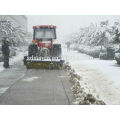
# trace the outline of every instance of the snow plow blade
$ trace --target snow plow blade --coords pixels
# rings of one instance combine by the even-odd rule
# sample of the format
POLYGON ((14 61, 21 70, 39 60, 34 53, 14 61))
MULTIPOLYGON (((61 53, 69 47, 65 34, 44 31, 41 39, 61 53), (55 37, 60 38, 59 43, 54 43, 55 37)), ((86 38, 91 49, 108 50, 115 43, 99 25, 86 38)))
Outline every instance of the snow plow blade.
POLYGON ((27 59, 27 57, 24 57, 24 65, 25 65, 27 69, 33 69, 31 68, 38 69, 61 69, 63 65, 64 61, 59 59, 53 59, 51 60, 50 58, 48 59, 49 58, 45 59, 27 59))

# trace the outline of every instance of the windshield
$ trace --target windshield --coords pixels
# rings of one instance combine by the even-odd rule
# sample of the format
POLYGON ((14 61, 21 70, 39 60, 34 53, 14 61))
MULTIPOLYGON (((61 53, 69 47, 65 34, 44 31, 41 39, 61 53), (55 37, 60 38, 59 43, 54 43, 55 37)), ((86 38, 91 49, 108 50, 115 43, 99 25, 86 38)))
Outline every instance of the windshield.
POLYGON ((55 39, 56 38, 55 29, 53 28, 38 28, 36 29, 35 30, 35 39, 55 39))

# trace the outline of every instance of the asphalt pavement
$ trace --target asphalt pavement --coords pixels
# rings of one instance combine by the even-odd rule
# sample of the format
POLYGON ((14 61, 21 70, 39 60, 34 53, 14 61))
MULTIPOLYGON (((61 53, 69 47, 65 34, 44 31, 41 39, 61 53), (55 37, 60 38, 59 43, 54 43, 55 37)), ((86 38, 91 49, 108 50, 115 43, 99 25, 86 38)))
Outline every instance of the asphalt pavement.
POLYGON ((29 69, 27 70, 21 61, 20 61, 15 64, 9 69, 7 69, 0 73, 0 104, 3 105, 67 105, 72 104, 72 99, 71 86, 68 80, 66 72, 63 70, 57 70, 33 69, 29 69))

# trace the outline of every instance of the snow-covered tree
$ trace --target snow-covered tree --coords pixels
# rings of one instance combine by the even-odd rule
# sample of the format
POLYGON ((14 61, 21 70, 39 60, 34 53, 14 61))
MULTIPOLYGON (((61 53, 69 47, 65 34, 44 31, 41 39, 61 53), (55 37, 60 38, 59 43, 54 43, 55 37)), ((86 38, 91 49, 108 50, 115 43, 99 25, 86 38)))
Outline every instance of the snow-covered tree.
POLYGON ((24 42, 25 31, 21 28, 23 27, 19 26, 12 21, 8 21, 6 18, 2 18, 0 22, 0 41, 2 41, 3 37, 7 37, 9 41, 12 46, 18 46, 22 44, 24 44, 25 40, 24 42))
POLYGON ((82 28, 79 29, 81 30, 76 33, 73 33, 71 37, 70 36, 71 40, 69 41, 73 41, 74 47, 75 49, 77 45, 78 50, 87 54, 89 54, 95 56, 94 54, 95 52, 96 56, 99 56, 99 53, 102 52, 107 52, 108 49, 114 49, 111 47, 115 47, 119 42, 120 44, 120 22, 116 22, 116 21, 112 24, 111 25, 107 19, 106 21, 102 21, 99 23, 98 24, 94 23, 95 24, 91 23, 88 27, 82 28))

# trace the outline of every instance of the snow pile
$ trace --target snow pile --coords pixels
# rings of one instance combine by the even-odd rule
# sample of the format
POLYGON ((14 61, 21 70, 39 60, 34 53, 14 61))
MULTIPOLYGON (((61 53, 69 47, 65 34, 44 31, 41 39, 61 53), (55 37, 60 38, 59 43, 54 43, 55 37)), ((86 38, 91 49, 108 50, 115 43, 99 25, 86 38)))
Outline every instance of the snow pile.
MULTIPOLYGON (((80 45, 78 49, 77 47, 77 51, 81 53, 84 53, 91 56, 95 58, 98 58, 100 54, 101 50, 101 47, 99 46, 92 47, 90 46, 80 45)), ((103 48, 103 52, 107 51, 105 50, 107 49, 103 48)))
POLYGON ((76 74, 75 70, 72 69, 71 66, 70 67, 68 63, 66 63, 64 67, 65 69, 68 73, 69 78, 70 82, 72 82, 73 85, 71 89, 74 97, 75 98, 75 102, 74 100, 73 104, 80 105, 105 105, 105 103, 101 100, 100 100, 91 93, 90 92, 89 90, 88 94, 85 89, 81 86, 81 77, 77 74, 76 74))
POLYGON ((84 88, 85 92, 89 93, 89 91, 95 96, 98 98, 98 95, 101 100, 105 101, 106 104, 112 104, 116 105, 120 104, 120 69, 120 65, 117 65, 115 60, 100 60, 96 58, 94 58, 85 54, 80 53, 76 51, 72 51, 67 52, 67 50, 63 48, 63 59, 70 64, 71 68, 81 77, 80 81, 80 85, 84 88))

